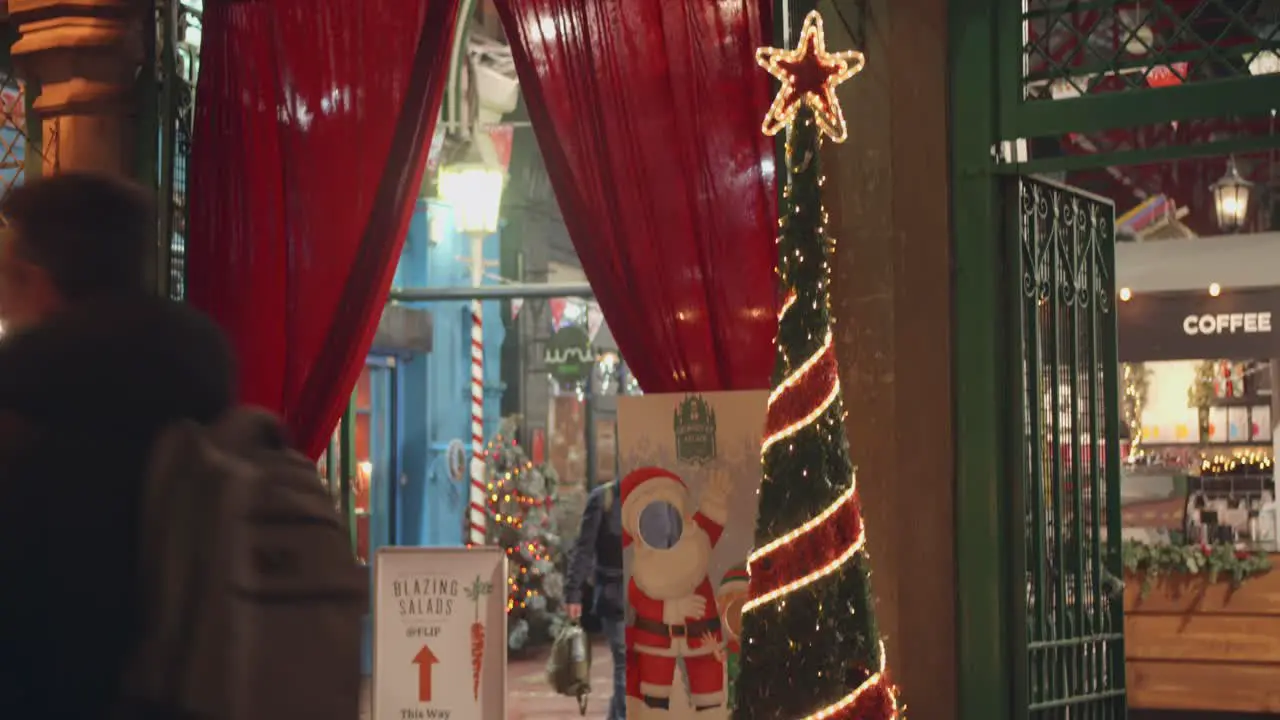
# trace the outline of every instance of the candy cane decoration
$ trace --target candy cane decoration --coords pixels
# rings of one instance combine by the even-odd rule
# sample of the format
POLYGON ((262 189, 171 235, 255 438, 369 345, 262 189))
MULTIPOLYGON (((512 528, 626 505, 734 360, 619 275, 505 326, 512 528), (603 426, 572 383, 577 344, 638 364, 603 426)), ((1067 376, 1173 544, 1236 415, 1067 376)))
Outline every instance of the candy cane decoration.
MULTIPOLYGON (((484 410, 484 360, 482 302, 478 299, 471 302, 472 329, 471 334, 471 414, 472 456, 470 469, 471 485, 469 496, 468 529, 467 535, 468 545, 484 545, 486 538, 486 474, 483 414, 484 410)), ((473 234, 471 264, 473 285, 479 287, 483 278, 483 236, 473 234)))

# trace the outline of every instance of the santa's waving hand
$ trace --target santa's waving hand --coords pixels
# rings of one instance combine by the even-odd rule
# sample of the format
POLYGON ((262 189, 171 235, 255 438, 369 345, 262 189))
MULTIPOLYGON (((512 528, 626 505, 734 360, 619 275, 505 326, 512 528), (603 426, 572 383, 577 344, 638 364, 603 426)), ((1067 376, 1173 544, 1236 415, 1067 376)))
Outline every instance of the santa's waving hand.
POLYGON ((635 691, 629 700, 628 717, 642 718, 646 708, 668 708, 677 658, 684 657, 693 704, 699 709, 718 707, 724 703, 723 664, 717 651, 723 639, 713 590, 707 574, 712 550, 721 537, 727 519, 731 480, 723 471, 713 470, 696 512, 687 486, 680 477, 665 469, 649 467, 633 471, 622 481, 622 523, 624 547, 632 547, 631 578, 628 584, 629 622, 627 640, 636 662, 628 665, 627 674, 638 673, 628 684, 635 691), (673 517, 681 520, 662 522, 673 517))

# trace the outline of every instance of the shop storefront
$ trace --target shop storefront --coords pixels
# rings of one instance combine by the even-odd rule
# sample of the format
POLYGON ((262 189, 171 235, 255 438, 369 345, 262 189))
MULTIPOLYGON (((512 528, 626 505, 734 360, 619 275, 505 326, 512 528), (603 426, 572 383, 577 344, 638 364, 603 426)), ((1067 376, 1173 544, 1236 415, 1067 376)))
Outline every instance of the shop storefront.
POLYGON ((1117 250, 1118 315, 1126 460, 1120 486, 1127 567, 1144 567, 1146 574, 1130 576, 1126 594, 1126 653, 1133 707, 1250 712, 1273 709, 1269 699, 1277 670, 1273 628, 1280 627, 1280 581, 1266 571, 1280 546, 1280 516, 1275 489, 1276 358, 1280 358, 1280 282, 1280 234, 1263 234, 1119 244, 1117 250))

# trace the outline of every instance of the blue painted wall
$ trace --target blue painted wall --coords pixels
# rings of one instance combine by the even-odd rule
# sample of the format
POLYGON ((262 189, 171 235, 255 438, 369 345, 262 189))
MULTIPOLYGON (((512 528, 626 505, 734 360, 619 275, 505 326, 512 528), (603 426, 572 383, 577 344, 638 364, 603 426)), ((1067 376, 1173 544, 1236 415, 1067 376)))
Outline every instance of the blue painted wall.
MULTIPOLYGON (((397 492, 395 534, 389 539, 391 545, 418 546, 460 546, 470 477, 455 481, 449 477, 446 455, 450 441, 461 440, 470 458, 470 304, 466 301, 422 303, 433 315, 433 345, 430 354, 398 355, 396 419, 399 428, 395 460, 374 464, 401 472, 401 481, 386 482, 375 476, 372 510, 385 513, 390 507, 390 492, 397 492)), ((469 264, 470 240, 454 230, 448 205, 420 199, 413 214, 393 287, 459 287, 471 284, 469 264), (431 237, 433 212, 438 216, 434 225, 439 237, 431 237)), ((505 335, 499 302, 491 301, 483 305, 486 379, 485 436, 489 439, 498 428, 501 396, 500 349, 505 335)), ((362 671, 368 676, 372 663, 372 616, 365 617, 362 671)), ((498 271, 499 244, 496 236, 485 240, 484 253, 498 271)), ((371 543, 377 543, 388 535, 386 524, 374 516, 371 520, 371 543)), ((390 414, 389 403, 380 401, 374 392, 374 411, 390 414)), ((371 354, 370 363, 386 362, 383 353, 371 354)))
MULTIPOLYGON (((412 356, 401 363, 400 454, 404 482, 399 487, 396 545, 461 546, 467 494, 467 478, 457 482, 449 477, 446 454, 450 440, 461 440, 470 453, 470 309, 468 301, 423 303, 433 316, 433 349, 429 354, 412 356)), ((395 287, 457 287, 470 285, 470 240, 453 229, 451 208, 433 200, 420 200, 414 212, 395 280, 395 287), (440 237, 430 237, 433 228, 440 237)), ((500 348, 505 335, 498 301, 484 303, 486 400, 485 415, 486 439, 497 431, 500 406, 500 348)), ((496 236, 484 241, 485 258, 495 263, 492 272, 497 272, 499 244, 496 236)))

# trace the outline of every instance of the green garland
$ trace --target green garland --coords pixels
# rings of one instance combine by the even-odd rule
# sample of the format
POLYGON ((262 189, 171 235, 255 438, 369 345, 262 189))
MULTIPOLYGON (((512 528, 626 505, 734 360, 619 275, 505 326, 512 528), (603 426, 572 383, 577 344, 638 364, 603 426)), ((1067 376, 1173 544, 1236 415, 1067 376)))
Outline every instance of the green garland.
POLYGON ((1229 575, 1232 588, 1237 588, 1247 579, 1271 571, 1271 563, 1268 553, 1261 551, 1238 550, 1230 543, 1217 543, 1210 545, 1153 545, 1129 539, 1122 544, 1122 557, 1125 570, 1130 573, 1143 575, 1141 595, 1145 596, 1153 588, 1156 581, 1161 575, 1179 575, 1188 576, 1207 575, 1208 583, 1215 583, 1221 575, 1229 575))

